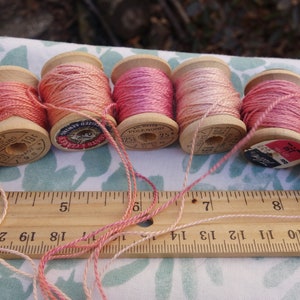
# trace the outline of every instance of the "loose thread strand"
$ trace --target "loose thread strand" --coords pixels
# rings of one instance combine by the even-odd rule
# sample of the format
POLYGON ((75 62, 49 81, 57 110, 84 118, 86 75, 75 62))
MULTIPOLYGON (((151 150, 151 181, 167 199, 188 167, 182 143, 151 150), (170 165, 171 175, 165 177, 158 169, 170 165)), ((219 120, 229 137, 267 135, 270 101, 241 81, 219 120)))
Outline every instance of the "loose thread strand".
MULTIPOLYGON (((151 218, 163 211, 172 204, 176 201, 180 199, 184 202, 184 197, 185 193, 192 189, 193 187, 215 171, 224 163, 243 147, 253 135, 264 119, 274 108, 279 103, 285 100, 288 96, 283 97, 279 97, 262 113, 246 136, 242 139, 226 154, 213 166, 206 172, 201 176, 186 187, 174 197, 159 207, 155 211, 154 209, 148 217, 151 218)), ((176 227, 182 215, 181 209, 175 222, 165 230, 160 231, 152 233, 151 235, 141 239, 138 241, 130 245, 116 254, 107 264, 102 270, 102 274, 106 271, 113 261, 123 253, 135 245, 155 236, 169 232, 176 229, 180 229, 181 227, 176 227)), ((215 218, 207 219, 209 221, 214 221, 223 218, 242 217, 247 215, 242 214, 238 215, 219 216, 215 218)), ((292 216, 291 218, 294 219, 300 218, 300 216, 292 216)), ((192 226, 198 224, 197 222, 187 225, 192 226)), ((147 231, 142 233, 143 234, 147 235, 147 231)), ((201 225, 202 220, 198 220, 201 225)), ((191 158, 193 154, 191 152, 190 156, 191 158)), ((257 215, 248 215, 254 217, 257 215)), ((290 218, 283 216, 282 218, 290 218)), ((200 119, 199 124, 202 123, 200 119)), ((190 170, 188 166, 187 171, 190 170)), ((180 206, 183 207, 184 203, 180 206)), ((276 215, 271 217, 277 217, 276 215)), ((196 135, 195 132, 194 139, 196 135)), ((137 233, 141 234, 141 232, 137 233)))

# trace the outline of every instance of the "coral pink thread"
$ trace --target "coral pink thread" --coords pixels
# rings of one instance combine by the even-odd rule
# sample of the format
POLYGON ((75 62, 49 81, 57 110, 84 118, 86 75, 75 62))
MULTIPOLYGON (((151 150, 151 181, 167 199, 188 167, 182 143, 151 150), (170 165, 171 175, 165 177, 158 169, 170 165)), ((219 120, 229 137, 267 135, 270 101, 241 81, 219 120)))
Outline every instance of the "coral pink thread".
POLYGON ((274 99, 283 98, 286 100, 280 102, 272 109, 271 113, 267 115, 260 125, 262 128, 271 128, 269 127, 289 129, 300 133, 300 87, 295 83, 283 80, 268 80, 260 83, 251 89, 244 97, 241 112, 242 118, 249 129, 253 127, 257 119, 274 101, 274 99))
POLYGON ((115 85, 113 93, 113 98, 117 105, 118 116, 117 117, 119 123, 131 116, 149 112, 162 114, 170 118, 174 119, 173 112, 173 89, 172 82, 164 72, 154 68, 144 67, 138 67, 130 70, 121 75, 115 85))
POLYGON ((39 105, 39 101, 37 89, 22 83, 14 82, 0 82, 0 121, 2 121, 9 118, 9 117, 16 116, 29 120, 37 124, 45 129, 47 128, 47 118, 45 110, 39 105))
POLYGON ((205 68, 192 69, 186 72, 174 82, 176 93, 176 119, 182 131, 187 125, 188 125, 197 120, 201 119, 204 115, 207 116, 225 114, 240 118, 239 112, 241 105, 241 100, 237 92, 232 85, 230 79, 226 76, 222 70, 215 68, 205 68))
POLYGON ((67 109, 69 109, 76 111, 88 111, 100 116, 101 117, 112 104, 111 93, 108 79, 104 72, 93 65, 81 63, 82 64, 65 64, 57 66, 44 75, 39 84, 39 92, 43 102, 47 105, 48 116, 51 127, 70 112, 67 109), (58 108, 67 108, 65 110, 58 108))
MULTIPOLYGON (((126 226, 132 225, 152 217, 166 209, 170 205, 181 198, 184 200, 183 196, 187 191, 191 190, 194 186, 216 170, 219 167, 235 153, 240 150, 243 145, 250 139, 255 131, 260 125, 263 120, 277 104, 286 99, 284 98, 277 98, 256 121, 256 124, 251 129, 247 136, 243 139, 230 151, 224 156, 211 168, 191 184, 187 186, 172 199, 157 208, 153 205, 147 214, 142 213, 136 217, 126 218, 106 226, 88 235, 84 238, 79 239, 67 245, 56 248, 47 253, 42 260, 40 266, 40 283, 44 290, 49 292, 48 296, 52 295, 52 291, 57 297, 59 294, 56 288, 51 286, 43 276, 45 265, 48 260, 58 258, 71 257, 58 254, 64 249, 76 247, 82 251, 92 250, 93 249, 97 251, 92 253, 91 259, 94 260, 94 271, 96 278, 98 289, 105 300, 105 294, 102 287, 100 275, 98 273, 98 254, 102 247, 112 239, 121 233, 121 230, 125 229, 126 226), (75 245, 80 242, 108 229, 111 229, 108 235, 100 237, 91 247, 87 246, 83 246, 75 245), (120 229, 120 231, 116 229, 120 229)), ((175 222, 175 223, 162 232, 166 232, 175 228, 180 218, 178 217, 175 222)), ((86 289, 87 295, 90 295, 90 290, 86 289)), ((58 299, 64 299, 62 294, 58 299)), ((159 235, 160 231, 154 234, 159 235)), ((55 296, 49 296, 54 299, 55 299, 55 296)), ((184 206, 182 204, 181 209, 182 210, 184 206)), ((179 215, 183 213, 180 210, 179 215)), ((117 253, 115 257, 118 257, 117 253)))
MULTIPOLYGON (((70 248, 79 249, 81 253, 94 249, 95 250, 92 254, 91 259, 94 260, 94 270, 98 288, 105 299, 105 295, 101 285, 101 279, 98 273, 98 255, 104 245, 117 235, 128 226, 132 225, 152 217, 161 212, 177 200, 181 198, 184 194, 207 176, 213 172, 236 152, 241 149, 242 145, 250 139, 254 132, 264 119, 270 112, 275 107, 282 101, 286 100, 286 97, 279 97, 273 101, 271 105, 256 119, 256 122, 251 129, 248 135, 242 140, 216 164, 209 170, 191 184, 186 187, 173 198, 164 205, 157 208, 155 208, 156 202, 154 197, 153 203, 146 212, 144 211, 138 215, 133 217, 130 216, 135 197, 134 197, 136 186, 133 187, 133 192, 131 187, 132 180, 129 177, 128 182, 129 191, 132 191, 134 195, 129 198, 128 206, 122 219, 114 223, 108 225, 95 232, 91 233, 86 236, 66 245, 58 247, 45 254, 41 261, 39 268, 39 278, 42 289, 45 296, 52 299, 66 299, 66 296, 60 291, 46 280, 44 272, 46 263, 51 259, 60 258, 75 257, 77 254, 69 255, 63 255, 59 253, 64 250, 70 248), (83 242, 101 232, 105 232, 108 229, 108 232, 100 237, 93 245, 78 245, 79 242, 83 242)), ((127 177, 131 176, 135 178, 136 174, 133 169, 122 145, 120 137, 117 137, 118 144, 114 141, 104 126, 96 120, 94 120, 103 130, 107 135, 111 142, 117 150, 121 157, 127 171, 127 177)), ((71 108, 58 108, 70 112, 76 112, 83 115, 85 114, 71 108)), ((178 223, 178 218, 176 222, 164 231, 168 230, 177 227, 173 225, 178 223)), ((148 233, 149 237, 154 233, 148 233)), ((227 216, 231 218, 237 216, 227 216)), ((155 235, 160 234, 158 231, 155 235)))

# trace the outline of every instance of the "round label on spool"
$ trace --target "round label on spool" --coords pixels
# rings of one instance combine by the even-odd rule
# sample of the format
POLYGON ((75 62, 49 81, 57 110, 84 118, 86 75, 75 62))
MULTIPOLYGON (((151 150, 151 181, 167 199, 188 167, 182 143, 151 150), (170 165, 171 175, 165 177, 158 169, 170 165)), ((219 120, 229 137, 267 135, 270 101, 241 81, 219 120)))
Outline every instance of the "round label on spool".
POLYGON ((271 140, 258 143, 253 145, 249 148, 244 151, 245 157, 250 161, 254 163, 265 167, 276 168, 285 168, 290 167, 296 165, 300 163, 300 143, 295 141, 289 140, 271 140))
MULTIPOLYGON (((54 139, 53 144, 57 147, 64 150, 81 150, 94 148, 100 146, 106 142, 106 137, 102 130, 97 123, 92 120, 85 119, 83 120, 79 120, 69 123, 58 130, 54 135, 54 139)), ((106 124, 107 131, 110 131, 111 129, 110 125, 106 124)), ((52 128, 55 133, 56 126, 52 128)), ((53 140, 52 129, 51 131, 52 140, 53 140)), ((102 119, 97 118, 98 122, 102 119)))
POLYGON ((46 131, 45 134, 34 131, 26 130, 15 129, 6 131, 0 133, 0 165, 5 166, 14 166, 27 163, 33 162, 42 157, 49 151, 51 145, 46 131))
POLYGON ((224 152, 230 150, 238 143, 240 139, 244 137, 246 133, 246 127, 244 123, 240 120, 236 118, 231 116, 222 115, 220 116, 212 116, 208 117, 202 121, 196 121, 192 123, 185 128, 180 135, 180 144, 182 148, 185 152, 190 153, 191 151, 194 135, 199 125, 200 127, 196 137, 195 142, 194 154, 200 154, 204 155, 208 154, 224 152))
POLYGON ((177 140, 178 136, 178 126, 176 122, 169 118, 165 116, 154 113, 144 113, 139 115, 133 116, 125 120, 118 125, 118 130, 122 139, 122 141, 127 149, 136 150, 149 150, 161 148, 165 147, 171 144, 177 140))

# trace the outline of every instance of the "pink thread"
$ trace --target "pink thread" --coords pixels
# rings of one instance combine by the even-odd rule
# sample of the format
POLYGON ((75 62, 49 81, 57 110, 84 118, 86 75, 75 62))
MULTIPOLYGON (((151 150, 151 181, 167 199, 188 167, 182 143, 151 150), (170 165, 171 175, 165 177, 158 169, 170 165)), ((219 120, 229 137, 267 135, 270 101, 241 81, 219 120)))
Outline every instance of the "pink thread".
MULTIPOLYGON (((44 255, 40 261, 38 274, 39 282, 42 291, 45 297, 52 299, 65 299, 65 295, 56 287, 48 282, 44 273, 46 265, 49 260, 63 258, 71 258, 87 252, 94 248, 105 244, 105 239, 109 237, 112 234, 124 228, 124 224, 127 226, 138 223, 142 215, 146 221, 147 217, 147 212, 150 211, 157 202, 157 193, 153 184, 146 178, 134 171, 117 130, 113 124, 111 124, 113 130, 113 134, 116 140, 113 139, 110 133, 103 124, 94 118, 89 118, 100 126, 109 141, 118 153, 124 165, 128 182, 128 205, 123 217, 120 221, 108 225, 100 229, 74 241, 66 245, 61 246, 51 250, 44 255), (146 211, 142 212, 140 216, 130 217, 136 197, 136 182, 135 178, 136 176, 141 178, 150 184, 154 190, 154 196, 152 205, 146 211), (104 231, 111 228, 110 233, 105 236, 100 237, 100 239, 91 245, 76 245, 79 243, 93 237, 99 233, 104 231), (61 255, 60 252, 66 249, 74 249, 76 253, 68 255, 61 255)), ((57 109, 71 112, 75 112, 85 117, 90 117, 82 112, 67 108, 55 107, 57 109)), ((99 284, 99 290, 102 290, 101 281, 99 284)), ((49 107, 50 104, 46 104, 45 107, 49 107)))
POLYGON ((229 78, 224 73, 222 70, 215 68, 205 68, 192 69, 186 72, 174 82, 176 93, 176 103, 177 107, 176 112, 176 119, 181 129, 181 130, 193 122, 200 119, 205 115, 206 116, 225 114, 240 118, 239 112, 241 105, 241 100, 239 95, 233 87, 229 78))
MULTIPOLYGON (((239 150, 244 143, 250 138, 254 131, 260 124, 266 115, 284 98, 280 98, 273 102, 271 107, 268 107, 264 113, 259 117, 247 136, 242 140, 213 167, 198 179, 184 189, 175 197, 165 204, 156 209, 154 209, 156 202, 153 198, 153 204, 149 209, 134 217, 130 217, 131 212, 135 197, 130 197, 128 207, 122 219, 119 221, 106 226, 100 229, 96 232, 90 234, 67 245, 62 246, 52 250, 42 258, 39 268, 39 278, 41 279, 40 284, 45 295, 51 299, 66 299, 66 296, 54 286, 47 282, 44 273, 45 265, 50 259, 74 257, 77 255, 60 255, 59 252, 70 247, 74 247, 82 252, 85 252, 94 248, 93 256, 90 257, 94 260, 94 270, 98 288, 101 294, 105 296, 104 292, 101 285, 101 279, 98 273, 98 255, 97 255, 104 245, 121 232, 127 226, 132 225, 152 217, 161 212, 170 205, 183 196, 189 190, 207 176, 213 172, 223 163, 239 150), (92 246, 76 245, 76 244, 96 235, 98 233, 103 232, 109 228, 109 232, 105 235, 101 236, 92 246)), ((129 188, 131 192, 131 184, 137 174, 135 174, 125 151, 122 147, 121 139, 117 137, 118 144, 113 142, 114 141, 103 125, 99 122, 98 122, 110 139, 110 141, 116 148, 126 168, 128 177, 132 176, 133 178, 128 178, 129 188)), ((77 111, 72 108, 59 108, 55 108, 71 112, 76 112, 83 115, 85 114, 77 111)), ((176 222, 164 231, 165 232, 173 228, 178 228, 173 225, 177 223, 179 218, 177 218, 176 222)), ((136 185, 132 192, 136 191, 136 185)), ((237 216, 228 216, 232 218, 237 216)), ((93 121, 97 123, 97 119, 93 121)))
POLYGON ((45 110, 39 104, 39 100, 37 90, 33 87, 22 83, 14 82, 0 82, 0 122, 13 116, 17 116, 31 121, 37 124, 45 129, 47 128, 47 118, 45 110))
MULTIPOLYGON (((206 177, 212 173, 219 167, 235 153, 240 150, 243 145, 251 138, 257 128, 265 117, 282 99, 278 98, 277 100, 273 102, 271 107, 268 107, 264 113, 257 119, 256 123, 252 128, 246 137, 240 141, 237 145, 222 158, 210 169, 200 177, 191 184, 186 187, 180 192, 172 199, 163 205, 155 209, 152 209, 156 206, 152 206, 150 212, 146 214, 141 214, 135 217, 121 221, 116 222, 98 230, 99 231, 89 234, 86 238, 93 236, 109 228, 111 228, 110 234, 105 237, 100 238, 93 246, 98 251, 92 254, 98 253, 104 245, 121 232, 116 230, 117 226, 122 226, 118 228, 123 229, 127 226, 132 225, 152 217, 161 212, 176 201, 183 197, 186 192, 190 190, 198 183, 206 177)), ((85 240, 83 238, 70 244, 65 247, 63 246, 53 250, 45 256, 44 264, 40 270, 43 270, 45 266, 45 262, 51 259, 63 257, 71 257, 69 256, 60 256, 55 254, 57 253, 65 248, 74 246, 77 242, 85 240)), ((98 257, 99 256, 95 255, 90 257, 94 260, 94 272, 96 277, 96 281, 99 291, 105 300, 105 294, 101 284, 101 280, 100 276, 97 271, 98 267, 96 264, 98 263, 98 257)), ((163 232, 169 231, 175 228, 180 218, 178 217, 174 224, 173 224, 163 232)), ((45 284, 44 288, 51 292, 51 288, 47 284, 47 280, 43 283, 45 284)), ((88 249, 92 249, 92 247, 78 247, 84 251, 88 249)), ((89 294, 91 290, 86 290, 87 294, 89 294)), ((179 216, 183 212, 179 211, 179 216)))
POLYGON ((172 82, 164 72, 154 68, 142 67, 138 67, 130 70, 121 75, 115 85, 113 93, 113 98, 117 105, 117 110, 118 115, 117 117, 119 123, 131 116, 149 112, 162 114, 170 118, 174 119, 173 112, 173 91, 172 82))
POLYGON ((65 64, 57 66, 43 76, 39 85, 39 92, 43 102, 47 105, 48 116, 51 127, 52 126, 69 113, 68 109, 75 111, 88 111, 100 116, 103 116, 106 112, 107 108, 112 104, 111 95, 108 78, 103 71, 92 65, 83 63, 79 65, 65 64), (66 110, 60 109, 58 108, 65 108, 66 110))
POLYGON ((259 126, 267 129, 271 127, 289 129, 300 133, 300 87, 295 83, 283 80, 268 80, 260 83, 251 89, 244 97, 241 112, 242 118, 249 129, 253 127, 257 119, 267 108, 271 106, 275 99, 279 98, 284 99, 284 101, 280 101, 264 119, 259 126))
MULTIPOLYGON (((188 224, 178 225, 183 212, 185 199, 184 196, 186 192, 190 191, 193 187, 215 171, 224 163, 243 147, 252 137, 257 129, 261 124, 267 115, 269 115, 273 108, 283 101, 285 101, 285 97, 277 97, 273 102, 257 119, 255 123, 246 136, 242 139, 227 153, 213 166, 206 172, 201 176, 193 182, 187 186, 173 198, 167 202, 156 209, 151 211, 151 215, 150 213, 147 218, 151 218, 160 213, 166 209, 176 201, 182 201, 178 215, 175 221, 167 228, 161 231, 155 232, 142 232, 147 236, 133 243, 115 255, 105 266, 102 271, 102 275, 106 271, 113 261, 123 253, 135 245, 153 237, 164 234, 173 230, 178 230, 178 229, 197 225, 203 223, 214 221, 220 219, 227 219, 247 217, 251 217, 293 219, 299 219, 300 217, 296 215, 291 217, 271 215, 242 214, 238 215, 223 215, 208 219, 202 220, 188 224)), ((194 144, 197 133, 196 131, 193 141, 193 146, 194 144)), ((194 152, 191 152, 190 157, 192 158, 194 152)), ((126 232, 122 232, 122 234, 126 234, 126 232)), ((187 173, 189 169, 187 166, 187 173)), ((186 177, 185 179, 185 185, 186 183, 186 177)), ((141 235, 141 232, 137 233, 141 235)), ((112 240, 115 237, 111 237, 112 240)))

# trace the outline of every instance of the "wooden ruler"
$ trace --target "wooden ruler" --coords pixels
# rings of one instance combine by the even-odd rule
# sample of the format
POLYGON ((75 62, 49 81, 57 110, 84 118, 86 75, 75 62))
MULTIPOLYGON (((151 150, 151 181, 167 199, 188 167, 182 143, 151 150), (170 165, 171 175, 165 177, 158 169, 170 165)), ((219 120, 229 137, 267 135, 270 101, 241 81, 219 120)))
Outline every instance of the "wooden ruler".
MULTIPOLYGON (((242 214, 253 215, 253 217, 222 218, 216 221, 178 230, 146 241, 133 247, 125 253, 122 257, 243 257, 266 256, 300 256, 300 219, 281 218, 285 216, 300 215, 300 191, 191 191, 186 194, 184 213, 180 224, 188 223, 222 215, 238 215, 242 214), (273 215, 279 218, 263 217, 265 215, 273 215)), ((52 248, 66 243, 119 219, 126 208, 127 198, 127 192, 102 192, 8 192, 9 208, 8 213, 4 221, 0 226, 0 247, 16 250, 35 258, 40 258, 44 253, 52 248)), ((148 222, 128 228, 128 230, 153 231, 164 229, 175 221, 179 208, 180 200, 148 222)), ((102 257, 110 257, 131 243, 141 238, 142 234, 137 236, 122 235, 106 246, 101 254, 102 257)), ((132 213, 137 214, 146 208, 152 200, 152 192, 139 192, 132 213)), ((177 192, 166 192, 159 192, 159 204, 166 202, 174 196, 177 192)), ((0 251, 0 256, 4 258, 13 258, 8 255, 0 251)), ((90 239, 88 243, 94 242, 90 239)))

